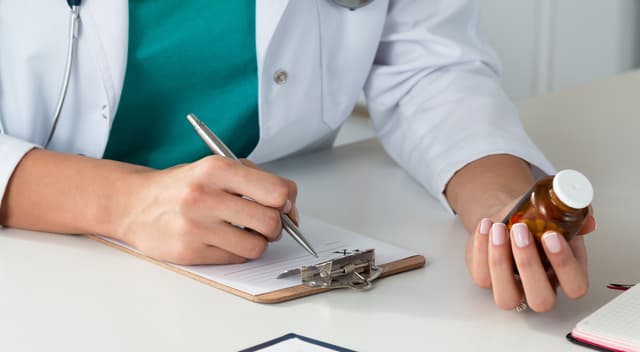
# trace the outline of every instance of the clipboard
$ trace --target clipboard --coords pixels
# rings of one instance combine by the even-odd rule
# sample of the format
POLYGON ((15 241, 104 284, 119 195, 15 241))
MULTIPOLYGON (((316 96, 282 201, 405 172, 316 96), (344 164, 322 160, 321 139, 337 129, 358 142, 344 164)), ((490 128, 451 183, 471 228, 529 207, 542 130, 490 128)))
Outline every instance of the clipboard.
MULTIPOLYGON (((297 284, 277 289, 263 291, 253 291, 224 281, 218 276, 207 274, 205 270, 220 270, 225 267, 231 270, 235 268, 241 269, 246 264, 207 266, 196 266, 190 267, 177 265, 157 260, 146 256, 126 244, 102 236, 88 235, 87 237, 109 246, 150 262, 213 287, 254 302, 269 304, 278 303, 329 291, 336 288, 316 287, 310 287, 302 284, 299 279, 297 284)), ((386 252, 381 256, 383 260, 378 266, 383 269, 380 278, 389 276, 423 267, 426 262, 425 257, 419 254, 390 245, 334 226, 306 216, 302 222, 303 226, 310 223, 308 227, 315 231, 305 231, 309 240, 314 241, 320 233, 319 229, 332 233, 336 237, 342 236, 347 238, 347 242, 356 246, 369 246, 386 252), (387 261, 388 257, 394 259, 387 261), (392 256, 387 255, 393 252, 392 256)), ((277 269, 284 265, 290 269, 296 269, 289 264, 299 262, 314 263, 319 261, 303 253, 291 260, 284 261, 276 259, 280 253, 268 253, 273 246, 277 248, 281 244, 277 243, 271 245, 264 257, 272 257, 258 260, 267 262, 266 266, 275 266, 268 261, 276 263, 274 270, 279 273, 283 271, 277 269)), ((329 248, 325 253, 330 252, 334 248, 340 248, 346 243, 337 243, 331 237, 327 247, 316 246, 316 248, 329 248)), ((302 250, 297 244, 285 243, 280 248, 281 252, 294 248, 298 251, 302 250)), ((331 253, 343 253, 341 250, 331 253)), ((333 254, 333 257, 340 256, 340 254, 333 254)), ((276 279, 277 275, 273 275, 273 279, 276 279)), ((272 282, 267 276, 267 281, 272 282)), ((284 238, 281 242, 286 242, 284 238)))

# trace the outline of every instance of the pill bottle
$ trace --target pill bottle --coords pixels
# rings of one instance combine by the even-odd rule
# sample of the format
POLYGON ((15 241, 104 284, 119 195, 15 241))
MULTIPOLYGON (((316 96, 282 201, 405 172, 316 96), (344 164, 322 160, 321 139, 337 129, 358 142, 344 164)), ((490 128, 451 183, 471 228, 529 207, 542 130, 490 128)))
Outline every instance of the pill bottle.
POLYGON ((526 224, 534 238, 539 252, 542 256, 545 267, 549 267, 548 261, 544 255, 544 251, 541 246, 541 239, 543 234, 548 231, 554 231, 562 235, 568 241, 578 233, 585 223, 589 212, 588 208, 593 198, 593 188, 588 179, 580 172, 573 170, 563 170, 552 176, 545 177, 536 182, 502 221, 510 231, 512 225, 521 222, 526 224))

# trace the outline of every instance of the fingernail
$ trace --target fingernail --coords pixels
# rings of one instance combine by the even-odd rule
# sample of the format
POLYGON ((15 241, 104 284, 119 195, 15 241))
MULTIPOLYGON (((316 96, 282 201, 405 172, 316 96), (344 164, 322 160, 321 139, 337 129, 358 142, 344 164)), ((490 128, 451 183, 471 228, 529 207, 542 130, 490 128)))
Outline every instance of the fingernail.
POLYGON ((292 208, 291 214, 296 225, 300 225, 299 213, 297 208, 296 205, 293 205, 293 210, 292 208))
POLYGON ((529 236, 530 236, 528 227, 523 223, 517 223, 512 226, 511 231, 515 242, 517 247, 521 248, 525 247, 529 245, 529 236))
POLYGON ((286 214, 290 213, 290 212, 292 209, 292 205, 291 201, 287 199, 283 208, 282 211, 286 214))
POLYGON ((501 223, 494 223, 491 227, 491 240, 492 244, 497 246, 500 245, 504 244, 506 240, 506 234, 505 225, 501 223))
POLYGON ((596 231, 597 229, 597 222, 595 217, 593 216, 590 217, 593 219, 594 229, 592 230, 596 231))
POLYGON ((546 248, 552 253, 558 253, 562 249, 562 245, 559 236, 559 234, 555 232, 546 232, 542 237, 542 241, 543 241, 546 248))
POLYGON ((486 235, 489 233, 492 223, 493 222, 489 219, 485 218, 481 220, 479 229, 479 233, 482 235, 486 235))

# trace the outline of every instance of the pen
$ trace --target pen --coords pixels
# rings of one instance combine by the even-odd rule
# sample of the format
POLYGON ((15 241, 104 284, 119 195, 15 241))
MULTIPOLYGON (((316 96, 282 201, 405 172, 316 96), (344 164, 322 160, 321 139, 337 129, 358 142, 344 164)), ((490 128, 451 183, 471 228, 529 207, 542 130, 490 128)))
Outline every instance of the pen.
MULTIPOLYGON (((196 132, 210 149, 215 154, 235 160, 239 160, 233 153, 208 127, 193 114, 191 113, 187 115, 187 119, 194 128, 196 132)), ((305 239, 301 232, 288 215, 280 211, 280 216, 283 229, 289 234, 308 252, 312 255, 317 258, 317 254, 305 239)))

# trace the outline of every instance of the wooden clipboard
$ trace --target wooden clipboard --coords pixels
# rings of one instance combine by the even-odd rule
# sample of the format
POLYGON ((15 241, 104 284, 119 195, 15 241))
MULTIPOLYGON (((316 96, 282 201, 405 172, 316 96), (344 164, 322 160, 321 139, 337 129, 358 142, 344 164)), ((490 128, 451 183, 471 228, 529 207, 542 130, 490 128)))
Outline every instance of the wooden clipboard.
MULTIPOLYGON (((332 290, 334 288, 313 288, 301 284, 296 286, 257 295, 253 295, 248 293, 220 283, 205 277, 195 274, 172 265, 146 256, 138 252, 95 235, 87 235, 87 237, 127 253, 158 265, 182 275, 186 276, 208 285, 254 302, 269 304, 278 303, 312 295, 332 290)), ((424 256, 420 255, 415 255, 400 260, 380 265, 384 270, 380 277, 385 277, 423 267, 426 261, 424 256)))

